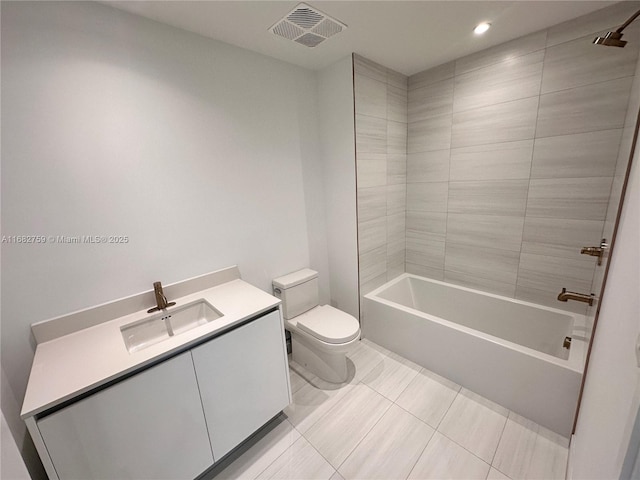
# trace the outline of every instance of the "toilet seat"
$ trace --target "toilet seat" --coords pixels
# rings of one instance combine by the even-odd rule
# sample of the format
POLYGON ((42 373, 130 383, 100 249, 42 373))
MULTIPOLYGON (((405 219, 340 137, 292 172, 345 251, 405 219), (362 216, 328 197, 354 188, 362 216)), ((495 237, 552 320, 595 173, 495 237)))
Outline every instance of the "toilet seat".
POLYGON ((346 343, 356 338, 360 335, 360 327, 358 321, 352 316, 329 305, 313 308, 313 309, 297 317, 297 326, 300 330, 305 332, 320 340, 330 344, 341 344, 346 343))

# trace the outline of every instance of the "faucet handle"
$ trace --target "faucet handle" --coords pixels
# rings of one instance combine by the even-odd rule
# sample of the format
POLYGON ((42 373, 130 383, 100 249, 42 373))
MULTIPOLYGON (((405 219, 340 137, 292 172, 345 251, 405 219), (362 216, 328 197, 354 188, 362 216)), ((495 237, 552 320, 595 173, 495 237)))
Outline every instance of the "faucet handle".
POLYGON ((608 246, 604 237, 601 241, 599 246, 582 247, 580 253, 586 255, 598 257, 597 265, 602 265, 602 259, 608 246))

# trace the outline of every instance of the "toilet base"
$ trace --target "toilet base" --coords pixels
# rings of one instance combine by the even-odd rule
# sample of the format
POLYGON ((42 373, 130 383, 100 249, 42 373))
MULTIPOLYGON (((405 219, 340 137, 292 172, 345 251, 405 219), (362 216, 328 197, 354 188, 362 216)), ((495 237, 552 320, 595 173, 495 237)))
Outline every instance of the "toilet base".
POLYGON ((340 348, 335 352, 329 352, 325 350, 319 351, 313 348, 309 348, 308 343, 298 334, 292 331, 292 360, 299 364, 321 379, 331 383, 344 383, 348 378, 348 372, 346 355, 347 349, 340 348))

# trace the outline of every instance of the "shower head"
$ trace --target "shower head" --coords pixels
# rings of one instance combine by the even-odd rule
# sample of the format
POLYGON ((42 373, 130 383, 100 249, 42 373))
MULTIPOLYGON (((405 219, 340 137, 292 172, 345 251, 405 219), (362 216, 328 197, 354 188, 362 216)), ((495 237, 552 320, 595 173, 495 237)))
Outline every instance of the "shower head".
POLYGON ((593 41, 594 44, 600 45, 620 47, 624 47, 627 42, 621 39, 623 30, 640 15, 640 10, 638 10, 621 26, 614 32, 609 32, 603 37, 596 37, 593 41))
POLYGON ((600 45, 620 47, 624 47, 627 42, 621 39, 623 34, 618 32, 608 32, 605 36, 601 37, 596 37, 593 41, 594 44, 600 45))

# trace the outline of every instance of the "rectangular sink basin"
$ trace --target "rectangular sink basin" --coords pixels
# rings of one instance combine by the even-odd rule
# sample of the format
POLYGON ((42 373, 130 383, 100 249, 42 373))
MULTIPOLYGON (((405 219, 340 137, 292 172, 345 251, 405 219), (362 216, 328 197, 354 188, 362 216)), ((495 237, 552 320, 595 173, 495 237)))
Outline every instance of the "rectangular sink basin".
POLYGON ((128 352, 133 353, 202 325, 223 317, 223 314, 206 301, 201 299, 182 306, 171 307, 150 317, 137 320, 121 327, 121 333, 128 352))

